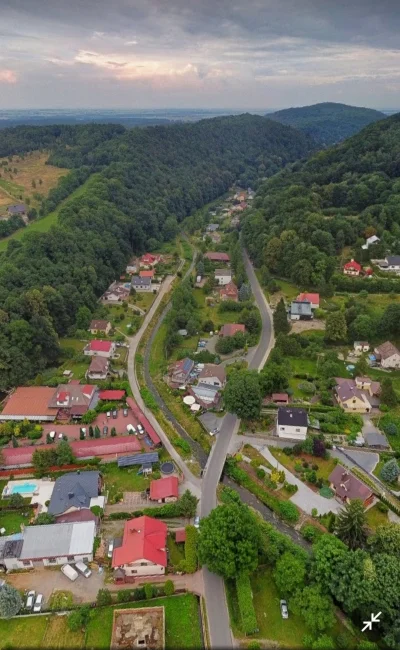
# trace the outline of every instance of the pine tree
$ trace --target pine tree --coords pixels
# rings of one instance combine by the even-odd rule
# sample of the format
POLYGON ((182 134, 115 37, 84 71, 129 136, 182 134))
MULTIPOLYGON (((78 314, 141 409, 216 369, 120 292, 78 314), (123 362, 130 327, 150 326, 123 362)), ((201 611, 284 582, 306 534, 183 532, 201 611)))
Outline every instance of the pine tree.
POLYGON ((382 381, 381 386, 381 393, 380 395, 381 403, 386 405, 390 407, 394 407, 397 405, 398 401, 397 395, 393 387, 392 381, 389 377, 385 377, 382 381))
POLYGON ((367 537, 366 526, 366 511, 363 502, 359 499, 355 499, 346 504, 345 506, 338 516, 336 523, 336 530, 338 537, 352 549, 356 549, 362 547, 365 543, 367 537))
POLYGON ((285 304, 282 297, 277 306, 273 316, 273 321, 275 333, 276 337, 279 333, 286 334, 290 331, 290 323, 288 322, 286 309, 285 304))

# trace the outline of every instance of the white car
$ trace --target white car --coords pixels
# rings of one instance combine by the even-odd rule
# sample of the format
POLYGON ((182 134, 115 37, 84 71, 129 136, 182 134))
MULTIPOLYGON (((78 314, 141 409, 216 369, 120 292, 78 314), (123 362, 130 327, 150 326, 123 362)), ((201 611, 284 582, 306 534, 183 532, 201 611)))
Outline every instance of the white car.
POLYGON ((41 611, 43 604, 43 602, 44 598, 42 594, 38 594, 36 598, 35 603, 33 608, 33 612, 35 613, 39 613, 41 611))
POLYGON ((35 600, 36 593, 34 590, 27 592, 27 598, 25 606, 25 609, 30 610, 32 610, 35 600))
POLYGON ((138 423, 137 428, 140 434, 141 432, 141 435, 144 431, 143 427, 139 424, 138 423))
POLYGON ((200 518, 197 514, 194 519, 194 526, 195 528, 199 528, 200 522, 200 518))
POLYGON ((288 619, 288 613, 287 602, 284 600, 280 600, 280 604, 281 614, 283 619, 288 619))
POLYGON ((112 558, 113 553, 114 543, 115 542, 111 541, 108 546, 108 550, 107 555, 108 558, 112 558))

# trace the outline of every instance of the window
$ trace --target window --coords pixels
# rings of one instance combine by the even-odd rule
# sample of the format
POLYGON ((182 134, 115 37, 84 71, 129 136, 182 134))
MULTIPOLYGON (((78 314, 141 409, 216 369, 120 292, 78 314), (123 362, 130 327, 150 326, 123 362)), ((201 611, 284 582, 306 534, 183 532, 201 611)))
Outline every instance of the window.
POLYGON ((296 432, 300 432, 300 429, 298 428, 297 427, 296 432))
POLYGON ((73 562, 75 558, 73 557, 75 556, 67 556, 67 561, 69 562, 73 562))
POLYGON ((142 562, 141 561, 140 566, 147 566, 147 562, 142 562))
POLYGON ((23 563, 24 566, 31 566, 31 562, 28 560, 24 560, 23 563))
POLYGON ((91 561, 89 559, 88 557, 84 557, 82 561, 87 563, 91 561))
POLYGON ((52 564, 56 563, 57 559, 56 561, 56 558, 52 557, 54 558, 48 558, 48 562, 49 564, 52 563, 52 564))
POLYGON ((280 427, 281 432, 282 431, 285 431, 285 427, 280 427))

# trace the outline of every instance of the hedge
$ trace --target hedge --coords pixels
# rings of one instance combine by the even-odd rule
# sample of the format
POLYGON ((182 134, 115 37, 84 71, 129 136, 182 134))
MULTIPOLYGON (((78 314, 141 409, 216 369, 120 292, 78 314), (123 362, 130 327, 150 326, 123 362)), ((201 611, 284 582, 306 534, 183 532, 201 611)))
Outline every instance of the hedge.
POLYGON ((186 573, 193 573, 197 571, 198 566, 197 543, 198 532, 196 528, 192 525, 188 525, 185 529, 186 533, 185 548, 185 559, 184 564, 186 573))
POLYGON ((276 497, 265 490, 250 478, 248 474, 237 466, 236 462, 232 459, 228 459, 225 464, 225 473, 237 483, 247 489, 252 493, 265 505, 283 519, 290 522, 296 523, 299 518, 299 512, 296 506, 290 502, 281 501, 276 497))
POLYGON ((145 515, 157 518, 180 517, 181 513, 179 501, 177 502, 165 504, 161 506, 152 508, 143 508, 142 510, 138 510, 131 513, 127 512, 121 512, 111 513, 107 518, 111 520, 116 520, 129 519, 139 517, 145 515))
POLYGON ((247 636, 258 631, 258 626, 253 601, 250 579, 247 574, 241 573, 236 579, 236 586, 238 603, 242 624, 242 630, 247 636))

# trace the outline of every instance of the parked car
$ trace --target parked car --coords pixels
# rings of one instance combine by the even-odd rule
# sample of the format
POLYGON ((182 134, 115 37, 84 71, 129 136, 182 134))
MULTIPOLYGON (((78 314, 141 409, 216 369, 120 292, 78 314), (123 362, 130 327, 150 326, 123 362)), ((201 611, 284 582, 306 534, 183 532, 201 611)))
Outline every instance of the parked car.
POLYGON ((123 416, 126 417, 128 416, 128 410, 129 409, 125 408, 123 410, 123 416))
POLYGON ((137 427, 138 430, 140 434, 144 433, 144 429, 143 429, 142 425, 138 424, 137 427))
POLYGON ((131 424, 128 424, 126 428, 129 435, 133 434, 136 435, 136 431, 135 427, 131 424))
POLYGON ((36 592, 32 590, 33 591, 28 591, 27 596, 26 604, 25 605, 25 609, 30 610, 32 610, 35 600, 36 592))
POLYGON ((85 576, 83 577, 89 578, 92 573, 91 569, 83 562, 79 561, 75 563, 75 570, 85 576))
POLYGON ((283 619, 288 619, 288 613, 287 602, 284 600, 280 600, 280 604, 281 614, 283 619))
POLYGON ((108 546, 108 550, 107 555, 108 558, 112 558, 114 546, 114 542, 112 541, 111 541, 108 546))
POLYGON ((108 434, 108 426, 104 426, 103 429, 103 434, 106 435, 108 434))
POLYGON ((112 413, 112 417, 113 419, 117 419, 118 413, 118 411, 117 410, 113 410, 112 413))
POLYGON ((66 564, 61 567, 61 570, 65 576, 69 578, 71 581, 75 581, 79 576, 78 572, 70 565, 66 564))
POLYGON ((35 613, 39 613, 41 611, 43 604, 44 599, 43 594, 38 594, 36 598, 35 603, 33 608, 33 612, 35 613))
POLYGON ((194 526, 195 528, 199 528, 200 522, 200 518, 197 514, 194 519, 194 526))
POLYGON ((111 416, 111 412, 109 411, 108 412, 107 410, 106 415, 108 418, 111 416))

